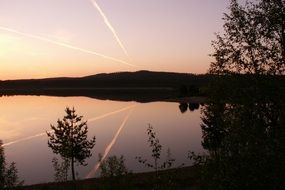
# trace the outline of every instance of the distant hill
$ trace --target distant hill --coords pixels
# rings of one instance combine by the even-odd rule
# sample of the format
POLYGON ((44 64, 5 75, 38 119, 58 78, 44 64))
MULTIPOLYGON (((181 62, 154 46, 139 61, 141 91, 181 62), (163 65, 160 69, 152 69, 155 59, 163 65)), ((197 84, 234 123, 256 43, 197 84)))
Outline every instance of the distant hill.
POLYGON ((70 78, 66 77, 62 78, 31 79, 19 80, 12 80, 0 81, 0 90, 7 89, 13 90, 28 89, 34 89, 67 88, 113 88, 178 88, 184 84, 191 85, 203 86, 207 84, 210 79, 210 75, 200 75, 181 73, 162 72, 140 71, 135 72, 120 72, 107 74, 105 73, 89 76, 77 78, 70 78))
POLYGON ((213 76, 209 75, 199 75, 182 73, 162 72, 140 71, 135 72, 127 72, 105 73, 82 77, 74 78, 66 77, 54 78, 36 79, 14 80, 10 80, 0 81, 0 95, 38 95, 61 96, 85 96, 98 99, 105 99, 121 101, 134 101, 143 102, 160 101, 174 99, 180 97, 198 95, 199 89, 206 86, 213 76))
POLYGON ((258 84, 261 85, 264 92, 268 92, 285 93, 285 76, 255 75, 225 75, 221 76, 205 74, 195 74, 164 72, 138 71, 136 72, 128 72, 104 73, 88 76, 75 78, 69 77, 50 78, 40 79, 10 80, 0 81, 0 95, 38 95, 61 96, 85 96, 98 99, 105 99, 121 101, 136 101, 140 102, 163 101, 179 101, 183 97, 204 96, 208 96, 208 90, 214 85, 213 81, 217 79, 221 82, 227 82, 221 85, 224 88, 220 90, 230 92, 232 88, 234 88, 241 92, 245 89, 251 88, 258 84))

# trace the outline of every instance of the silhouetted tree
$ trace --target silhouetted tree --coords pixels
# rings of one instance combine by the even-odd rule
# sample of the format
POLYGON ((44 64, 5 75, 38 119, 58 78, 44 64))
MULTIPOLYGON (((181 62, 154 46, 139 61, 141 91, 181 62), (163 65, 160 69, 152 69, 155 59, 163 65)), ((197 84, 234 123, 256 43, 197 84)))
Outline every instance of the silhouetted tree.
POLYGON ((215 62, 211 64, 209 72, 214 74, 225 75, 217 78, 211 86, 207 103, 202 109, 202 128, 203 138, 202 145, 208 151, 208 155, 202 156, 190 154, 190 158, 197 160, 202 169, 201 176, 206 189, 234 190, 243 189, 284 189, 285 161, 285 118, 284 85, 282 76, 275 76, 285 74, 285 0, 258 0, 253 2, 247 1, 244 6, 240 5, 237 0, 231 0, 230 13, 224 16, 224 35, 217 35, 217 40, 213 42, 215 62))
POLYGON ((198 110, 200 106, 199 103, 189 103, 189 110, 192 111, 198 110))
POLYGON ((122 155, 119 157, 115 156, 111 156, 107 158, 108 159, 102 161, 102 156, 103 155, 99 154, 99 162, 101 162, 100 166, 101 172, 101 177, 109 177, 122 176, 128 174, 129 172, 125 164, 125 159, 123 155, 122 155))
POLYGON ((66 114, 62 120, 57 120, 57 126, 51 125, 52 132, 47 132, 48 138, 49 136, 48 146, 52 149, 55 154, 59 154, 64 159, 70 159, 72 176, 72 179, 75 180, 74 162, 78 162, 81 165, 86 165, 85 159, 92 156, 91 151, 95 144, 95 136, 90 140, 87 139, 88 128, 87 125, 87 121, 82 121, 82 116, 78 116, 75 112, 75 108, 71 109, 67 107, 65 110, 66 114))
POLYGON ((179 107, 181 113, 185 113, 187 111, 188 105, 187 103, 181 103, 180 102, 179 107))
POLYGON ((54 158, 53 157, 52 162, 55 172, 54 176, 54 180, 57 182, 63 182, 68 180, 68 172, 70 168, 70 159, 64 158, 66 159, 63 159, 61 163, 59 160, 60 159, 54 158))
POLYGON ((2 142, 0 139, 0 189, 9 189, 18 186, 22 185, 24 183, 23 181, 19 181, 18 172, 18 171, 14 162, 12 162, 8 167, 5 158, 4 152, 4 148, 2 146, 2 142))
POLYGON ((0 189, 3 189, 5 184, 5 161, 4 150, 2 146, 2 142, 0 139, 0 189))
POLYGON ((202 143, 203 147, 208 150, 214 153, 219 149, 224 138, 227 133, 227 128, 223 122, 224 117, 223 113, 225 112, 225 104, 223 104, 215 102, 216 103, 210 103, 206 105, 202 108, 202 115, 201 119, 203 123, 201 124, 202 132, 202 139, 203 137, 202 143))
MULTIPOLYGON (((148 188, 151 189, 176 189, 175 186, 176 184, 174 179, 173 181, 173 173, 175 176, 176 169, 172 170, 174 173, 164 172, 162 173, 159 171, 172 168, 175 161, 176 160, 172 157, 170 149, 168 148, 166 152, 166 159, 163 161, 161 161, 161 157, 162 147, 159 140, 153 127, 149 124, 147 131, 149 146, 151 149, 151 156, 153 160, 151 161, 148 160, 141 157, 136 157, 139 163, 140 163, 147 167, 155 170, 155 176, 148 182, 152 186, 148 188)), ((181 165, 177 167, 181 167, 185 164, 181 164, 181 165)))
POLYGON ((239 98, 235 104, 235 99, 231 99, 232 102, 225 103, 221 103, 212 99, 211 103, 202 108, 202 117, 203 147, 208 151, 209 155, 204 158, 202 165, 204 170, 202 176, 204 179, 203 184, 209 189, 213 188, 218 189, 281 189, 285 186, 282 179, 285 173, 285 115, 285 103, 281 95, 267 99, 258 99, 247 97, 239 98))
POLYGON ((143 157, 137 157, 135 158, 139 161, 138 162, 143 164, 147 167, 154 169, 156 173, 156 177, 158 180, 158 171, 160 170, 167 169, 171 168, 175 159, 174 160, 171 156, 170 148, 169 150, 168 148, 166 161, 160 163, 161 156, 162 146, 159 141, 159 140, 156 135, 156 133, 150 123, 147 129, 148 139, 149 145, 151 149, 152 154, 153 162, 150 162, 146 159, 141 158, 143 157))
POLYGON ((244 73, 249 74, 285 74, 285 0, 265 0, 247 1, 244 6, 240 5, 237 0, 232 0, 229 8, 230 12, 224 16, 224 34, 217 34, 217 38, 212 44, 215 50, 212 56, 217 60, 210 65, 210 73, 219 74, 227 74, 231 73, 240 74, 244 73))

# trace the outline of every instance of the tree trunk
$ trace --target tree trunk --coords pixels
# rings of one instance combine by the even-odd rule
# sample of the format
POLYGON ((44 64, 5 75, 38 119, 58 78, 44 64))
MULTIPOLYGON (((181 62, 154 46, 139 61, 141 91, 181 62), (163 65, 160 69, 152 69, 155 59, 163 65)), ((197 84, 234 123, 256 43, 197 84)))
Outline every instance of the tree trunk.
POLYGON ((74 166, 74 157, 71 158, 71 162, 72 176, 72 180, 75 181, 75 177, 74 166))
POLYGON ((285 25, 284 27, 285 23, 285 22, 283 22, 282 29, 281 41, 281 45, 282 51, 281 49, 282 55, 283 63, 280 64, 284 64, 281 66, 281 68, 284 67, 285 63, 285 25))

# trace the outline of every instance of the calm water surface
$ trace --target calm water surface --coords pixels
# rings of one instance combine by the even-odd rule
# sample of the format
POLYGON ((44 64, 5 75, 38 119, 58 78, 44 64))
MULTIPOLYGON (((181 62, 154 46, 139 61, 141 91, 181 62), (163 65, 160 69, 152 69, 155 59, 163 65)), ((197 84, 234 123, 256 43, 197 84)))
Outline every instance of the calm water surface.
POLYGON ((176 160, 175 166, 184 163, 189 166, 190 162, 187 158, 187 152, 190 150, 198 152, 203 152, 201 144, 200 109, 193 111, 186 111, 183 115, 180 111, 178 103, 157 102, 153 103, 121 102, 104 100, 100 100, 84 97, 59 97, 37 96, 11 96, 11 97, 0 97, 0 139, 4 141, 5 154, 8 162, 15 161, 19 172, 20 178, 25 180, 25 184, 30 184, 53 181, 53 176, 54 172, 51 160, 55 156, 47 145, 47 137, 45 132, 50 130, 50 124, 56 124, 57 119, 64 117, 64 110, 66 106, 70 107, 74 106, 78 114, 84 116, 83 119, 88 120, 89 134, 91 136, 96 135, 96 144, 93 150, 93 156, 87 160, 88 166, 85 167, 79 166, 75 169, 79 172, 79 178, 83 179, 89 174, 98 176, 101 171, 97 171, 94 175, 94 169, 98 160, 98 154, 106 152, 109 155, 125 155, 127 168, 134 172, 149 171, 135 160, 135 156, 141 156, 146 158, 150 158, 150 150, 147 143, 147 138, 146 130, 149 123, 153 125, 159 139, 163 147, 162 157, 164 159, 168 146, 171 150, 172 155, 176 160))

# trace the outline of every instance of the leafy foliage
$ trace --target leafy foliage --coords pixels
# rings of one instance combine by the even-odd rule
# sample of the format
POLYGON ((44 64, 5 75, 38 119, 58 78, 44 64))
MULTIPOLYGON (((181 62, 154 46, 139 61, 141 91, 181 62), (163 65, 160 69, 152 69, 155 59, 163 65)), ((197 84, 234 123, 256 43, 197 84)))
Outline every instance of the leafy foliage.
POLYGON ((185 165, 183 164, 182 164, 174 168, 173 167, 175 160, 172 156, 170 149, 168 148, 166 152, 166 157, 165 161, 161 161, 161 157, 162 147, 155 131, 154 130, 153 126, 149 125, 147 131, 149 146, 151 148, 151 152, 152 162, 148 160, 141 157, 136 157, 139 163, 143 164, 144 166, 149 168, 154 169, 155 173, 151 173, 152 178, 151 179, 147 181, 147 189, 161 189, 165 190, 170 189, 175 189, 179 188, 178 182, 176 177, 181 175, 179 174, 181 174, 179 169, 185 165))
POLYGON ((111 177, 122 176, 128 174, 129 172, 126 166, 125 165, 125 159, 123 155, 122 155, 119 157, 115 156, 111 156, 107 158, 108 159, 102 161, 102 156, 103 155, 99 154, 99 160, 101 163, 100 167, 101 171, 101 177, 111 177))
POLYGON ((75 180, 74 163, 77 162, 81 165, 86 165, 85 159, 92 156, 91 151, 95 144, 95 136, 90 140, 87 139, 87 135, 88 131, 87 121, 82 121, 82 116, 78 116, 75 112, 75 108, 71 109, 67 107, 65 110, 66 114, 62 120, 57 120, 57 126, 51 125, 52 132, 47 132, 48 138, 49 136, 48 146, 52 149, 55 154, 60 154, 61 157, 65 159, 70 159, 71 165, 72 175, 72 179, 75 180))
POLYGON ((179 109, 182 114, 186 113, 186 112, 189 107, 189 111, 192 112, 199 109, 200 105, 197 103, 189 103, 189 104, 185 102, 181 102, 179 105, 179 109))
POLYGON ((209 72, 225 76, 220 76, 213 83, 209 91, 208 104, 202 108, 202 122, 201 126, 203 135, 202 145, 208 151, 208 155, 200 155, 190 152, 189 158, 202 168, 200 175, 205 189, 231 190, 248 189, 284 189, 283 177, 285 173, 285 129, 285 115, 284 88, 285 58, 285 0, 258 0, 254 2, 247 1, 244 6, 240 5, 237 0, 231 0, 230 13, 224 16, 224 35, 217 34, 217 40, 213 42, 215 62, 211 64, 209 72))
POLYGON ((210 73, 219 74, 239 73, 254 74, 285 74, 285 0, 259 0, 254 2, 248 1, 246 2, 245 6, 240 5, 237 0, 231 0, 230 8, 229 6, 230 13, 224 16, 224 34, 217 34, 217 39, 212 44, 215 50, 212 56, 217 60, 210 65, 210 73))
POLYGON ((57 158, 53 158, 52 161, 53 166, 55 171, 54 178, 56 182, 63 182, 68 180, 68 172, 70 168, 70 160, 65 158, 60 164, 60 162, 57 158))
POLYGON ((168 169, 172 167, 173 162, 176 160, 172 158, 171 155, 170 149, 168 149, 167 154, 167 158, 165 162, 161 163, 159 162, 161 158, 162 145, 160 144, 159 140, 156 136, 156 133, 151 125, 149 123, 148 129, 147 127, 148 141, 150 143, 149 147, 150 146, 152 154, 151 155, 153 159, 153 161, 152 163, 147 160, 148 159, 144 159, 141 157, 136 157, 136 158, 139 162, 140 163, 144 164, 145 166, 153 169, 157 172, 160 170, 164 169, 168 169))
POLYGON ((4 152, 4 148, 2 146, 2 142, 0 139, 0 189, 5 189, 3 188, 9 189, 17 186, 21 186, 24 182, 23 181, 19 181, 18 172, 17 167, 16 169, 16 165, 13 161, 8 167, 5 158, 4 152))
POLYGON ((273 98, 265 102, 262 100, 244 98, 241 103, 237 104, 233 103, 223 104, 214 103, 204 108, 203 113, 204 117, 202 126, 203 134, 203 147, 209 151, 209 155, 202 157, 194 157, 204 168, 204 175, 205 183, 209 189, 214 186, 218 189, 282 189, 284 186, 282 179, 285 172, 285 151, 284 147, 285 143, 285 132, 284 128, 285 124, 285 106, 284 102, 280 97, 276 99, 273 98), (223 109, 218 109, 215 107, 223 107, 223 109))

